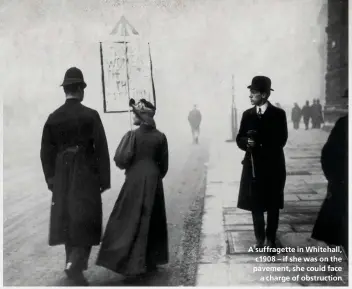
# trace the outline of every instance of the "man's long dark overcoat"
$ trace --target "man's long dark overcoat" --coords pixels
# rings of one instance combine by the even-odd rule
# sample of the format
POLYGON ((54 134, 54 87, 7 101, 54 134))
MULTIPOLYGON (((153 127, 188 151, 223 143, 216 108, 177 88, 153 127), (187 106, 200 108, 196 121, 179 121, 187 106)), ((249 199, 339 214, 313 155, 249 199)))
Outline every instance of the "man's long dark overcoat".
POLYGON ((302 109, 302 113, 301 111, 303 117, 304 123, 309 123, 310 118, 312 118, 312 111, 310 106, 308 105, 304 105, 302 109))
POLYGON ((97 245, 101 242, 102 220, 102 206, 101 191, 110 188, 110 163, 106 135, 98 112, 82 105, 78 100, 71 99, 51 114, 45 124, 43 131, 40 155, 45 178, 49 188, 52 192, 52 198, 50 222, 49 245, 68 244, 72 246, 86 246, 97 245))
POLYGON ((339 119, 336 123, 327 141, 322 150, 321 159, 322 168, 325 176, 328 181, 328 194, 319 213, 316 223, 313 230, 312 237, 330 244, 339 245, 343 245, 347 250, 348 244, 348 115, 339 119))
POLYGON ((255 107, 247 110, 243 113, 239 131, 236 140, 238 147, 246 152, 245 156, 242 162, 243 166, 238 202, 238 208, 251 211, 255 210, 262 211, 267 211, 268 209, 283 208, 284 198, 284 190, 286 179, 286 171, 284 151, 283 149, 287 141, 288 136, 287 125, 287 121, 285 111, 268 103, 268 106, 264 114, 259 119, 255 107), (247 132, 251 130, 257 131, 256 139, 256 146, 253 150, 253 157, 255 173, 255 182, 253 182, 252 173, 251 153, 247 152, 247 141, 248 139, 247 132))
POLYGON ((142 124, 137 130, 126 134, 135 133, 134 155, 130 163, 125 167, 126 179, 111 214, 106 228, 96 264, 124 275, 138 275, 146 272, 146 266, 167 264, 168 260, 168 237, 163 185, 162 181, 168 170, 168 146, 166 136, 155 128, 142 124))

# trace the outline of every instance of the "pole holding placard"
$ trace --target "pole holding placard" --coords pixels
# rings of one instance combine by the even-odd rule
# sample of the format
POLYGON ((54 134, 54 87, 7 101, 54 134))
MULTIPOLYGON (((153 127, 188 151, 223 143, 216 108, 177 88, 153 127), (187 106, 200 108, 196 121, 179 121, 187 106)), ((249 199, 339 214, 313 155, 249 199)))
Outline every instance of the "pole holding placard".
POLYGON ((231 127, 230 125, 231 131, 231 138, 226 142, 235 142, 238 130, 237 119, 237 110, 235 102, 235 92, 234 75, 232 75, 232 84, 231 103, 231 127))

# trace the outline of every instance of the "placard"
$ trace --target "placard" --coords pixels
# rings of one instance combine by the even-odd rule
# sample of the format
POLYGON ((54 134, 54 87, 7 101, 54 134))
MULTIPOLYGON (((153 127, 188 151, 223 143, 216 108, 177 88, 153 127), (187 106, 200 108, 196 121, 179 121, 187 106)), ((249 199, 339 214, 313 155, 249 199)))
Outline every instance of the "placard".
POLYGON ((134 98, 137 101, 142 98, 152 101, 152 87, 150 69, 150 65, 148 59, 147 49, 141 49, 137 44, 120 41, 121 42, 114 42, 101 42, 100 47, 103 91, 104 105, 104 113, 118 113, 131 111, 128 103, 130 98, 134 98))

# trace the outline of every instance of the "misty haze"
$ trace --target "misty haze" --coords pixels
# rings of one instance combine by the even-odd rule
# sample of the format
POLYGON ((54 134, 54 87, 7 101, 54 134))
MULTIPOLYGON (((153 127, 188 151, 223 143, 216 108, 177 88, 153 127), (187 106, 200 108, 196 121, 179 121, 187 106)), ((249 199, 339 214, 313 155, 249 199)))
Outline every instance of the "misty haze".
MULTIPOLYGON (((318 184, 318 196, 302 201, 316 201, 314 214, 308 226, 313 226, 319 208, 326 194, 326 181, 319 162, 321 150, 329 135, 323 130, 304 130, 303 119, 299 130, 293 130, 291 111, 295 102, 302 108, 307 100, 312 104, 316 98, 325 106, 325 81, 327 54, 326 49, 327 1, 315 0, 202 0, 142 1, 94 0, 74 1, 58 0, 36 1, 11 0, 0 3, 0 26, 2 69, 1 89, 3 98, 4 238, 4 286, 65 286, 64 263, 64 250, 62 246, 49 247, 48 242, 51 196, 44 178, 40 156, 43 128, 50 114, 65 102, 65 94, 61 86, 67 68, 76 67, 82 71, 86 83, 83 104, 97 111, 102 121, 107 139, 111 169, 111 188, 102 194, 103 214, 103 234, 125 178, 124 171, 118 169, 113 160, 115 152, 124 134, 131 129, 130 113, 104 113, 101 64, 99 43, 115 38, 110 34, 123 15, 138 32, 140 44, 150 43, 157 106, 155 116, 156 128, 167 136, 169 155, 169 170, 164 180, 164 188, 169 244, 169 262, 154 275, 133 281, 132 285, 158 286, 207 285, 203 278, 211 273, 211 268, 197 265, 215 263, 215 249, 204 249, 204 236, 209 233, 220 247, 233 244, 233 248, 242 248, 243 242, 236 243, 232 227, 238 225, 239 215, 223 215, 221 207, 228 205, 230 211, 235 210, 244 154, 232 139, 233 127, 231 116, 232 99, 237 112, 236 133, 240 127, 242 113, 251 107, 249 86, 255 75, 270 76, 272 89, 269 102, 276 107, 278 102, 287 115, 288 139, 285 149, 287 177, 285 191, 285 203, 302 199, 288 192, 292 188, 306 192, 316 188, 302 188, 303 184, 318 184), (201 113, 199 143, 194 141, 188 117, 195 104, 201 113), (313 172, 304 183, 299 177, 289 180, 289 171, 308 171, 313 172), (218 206, 218 219, 227 229, 219 235, 217 229, 224 227, 206 212, 210 206, 218 206), (297 169, 300 150, 310 155, 297 169), (210 205, 206 201, 222 196, 210 205), (236 216, 234 223, 225 223, 236 216), (293 152, 297 153, 297 159, 290 156, 293 152), (205 223, 209 217, 214 223, 205 223)), ((84 273, 91 286, 120 286, 125 284, 121 276, 95 264, 99 246, 94 246, 90 257, 88 270, 84 273)), ((252 217, 242 213, 246 226, 248 248, 254 240, 252 217)), ((280 223, 278 233, 287 232, 290 223, 280 223)), ((226 285, 243 284, 234 277, 226 285)), ((219 273, 222 265, 213 269, 219 273)), ((284 217, 291 223, 292 217, 284 217)), ((227 252, 233 258, 232 249, 227 252)))

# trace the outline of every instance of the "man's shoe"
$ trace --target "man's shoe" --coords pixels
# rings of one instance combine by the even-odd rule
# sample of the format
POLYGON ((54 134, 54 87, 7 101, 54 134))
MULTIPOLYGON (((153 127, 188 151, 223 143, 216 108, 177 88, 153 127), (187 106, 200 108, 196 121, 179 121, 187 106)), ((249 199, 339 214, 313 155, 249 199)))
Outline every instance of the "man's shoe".
POLYGON ((89 286, 89 284, 85 277, 84 276, 82 272, 73 271, 73 270, 67 268, 64 270, 68 278, 74 282, 74 285, 79 286, 89 286))
MULTIPOLYGON (((73 281, 74 285, 77 286, 89 286, 89 283, 85 277, 82 272, 71 275, 70 273, 68 274, 67 275, 70 280, 73 281)), ((66 270, 65 271, 66 273, 66 270)))
POLYGON ((267 241, 267 244, 265 244, 271 248, 277 248, 276 241, 267 241))
POLYGON ((257 241, 257 243, 251 247, 253 247, 253 249, 260 249, 264 248, 264 241, 257 241))
POLYGON ((73 281, 74 281, 77 286, 89 286, 89 283, 83 274, 84 273, 81 273, 79 274, 75 277, 73 281))
MULTIPOLYGON (((274 241, 269 241, 268 240, 267 245, 270 249, 276 249, 277 247, 276 242, 274 241)), ((275 252, 271 251, 270 250, 269 255, 275 255, 277 254, 276 250, 275 252)))

